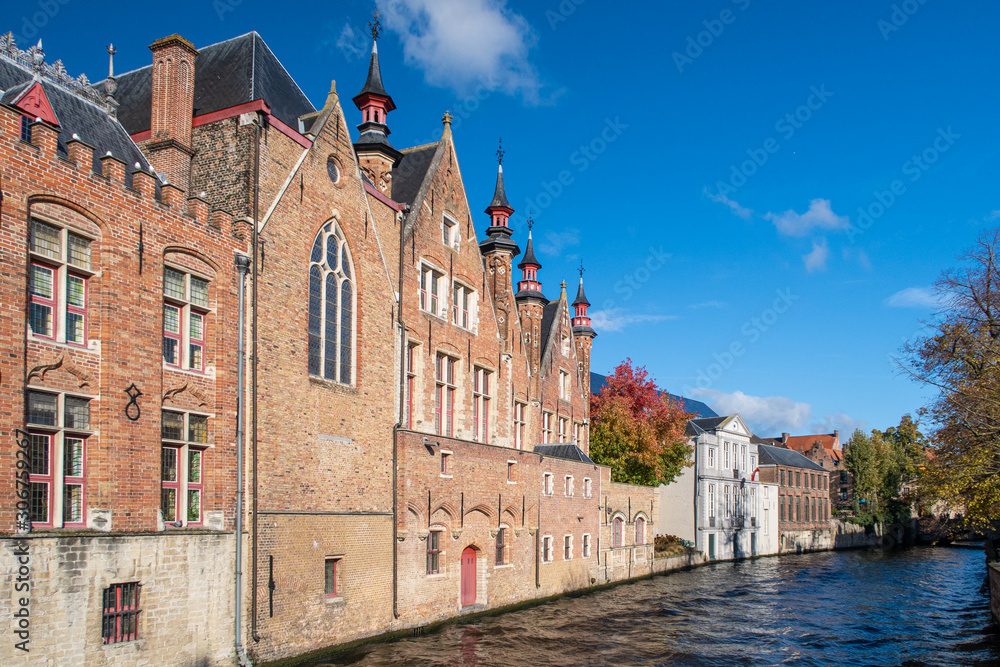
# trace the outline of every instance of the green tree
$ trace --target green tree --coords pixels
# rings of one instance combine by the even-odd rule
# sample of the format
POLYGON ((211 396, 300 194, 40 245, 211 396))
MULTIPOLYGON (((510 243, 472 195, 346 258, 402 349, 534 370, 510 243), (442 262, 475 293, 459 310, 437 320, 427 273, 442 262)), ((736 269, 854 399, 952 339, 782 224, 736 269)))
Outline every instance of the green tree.
POLYGON ((669 395, 659 392, 644 367, 634 368, 631 359, 626 359, 608 376, 606 384, 600 393, 591 396, 591 415, 590 456, 596 463, 612 467, 612 481, 654 486, 671 482, 686 466, 691 465, 691 448, 684 435, 687 421, 694 415, 685 411, 681 403, 670 399, 669 395))
POLYGON ((963 511, 969 527, 983 529, 991 528, 1000 516, 1000 260, 1000 228, 982 233, 973 248, 960 257, 961 265, 944 273, 934 286, 943 306, 924 334, 904 348, 905 357, 901 365, 914 379, 937 389, 937 395, 923 411, 938 427, 931 437, 930 461, 922 485, 928 494, 963 511))
POLYGON ((927 460, 925 439, 910 416, 905 414, 898 425, 882 431, 875 429, 869 434, 856 430, 845 447, 844 464, 853 475, 857 522, 865 525, 892 522, 909 516, 915 488, 927 460))

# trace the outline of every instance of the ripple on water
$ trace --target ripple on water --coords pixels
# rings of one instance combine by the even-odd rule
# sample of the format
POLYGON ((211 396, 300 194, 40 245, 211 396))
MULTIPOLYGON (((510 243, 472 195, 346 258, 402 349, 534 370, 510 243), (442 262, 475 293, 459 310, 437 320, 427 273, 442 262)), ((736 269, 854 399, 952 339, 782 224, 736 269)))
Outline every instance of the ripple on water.
POLYGON ((313 665, 356 665, 370 667, 409 665, 560 667, 570 665, 683 665, 717 667, 793 664, 797 667, 840 665, 1000 665, 1000 640, 988 620, 988 600, 979 593, 986 572, 981 554, 973 551, 921 548, 892 553, 867 552, 817 553, 706 566, 574 598, 565 598, 511 613, 448 626, 413 639, 359 647, 313 665))

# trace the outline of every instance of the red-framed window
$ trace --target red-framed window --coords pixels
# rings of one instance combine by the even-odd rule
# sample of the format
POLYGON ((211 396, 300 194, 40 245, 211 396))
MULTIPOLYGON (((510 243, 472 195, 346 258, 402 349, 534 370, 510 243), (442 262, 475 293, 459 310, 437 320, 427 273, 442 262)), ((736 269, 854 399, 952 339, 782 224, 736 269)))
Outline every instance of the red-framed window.
POLYGON ((635 521, 635 544, 640 545, 645 544, 645 519, 642 517, 637 517, 635 521))
POLYGON ((341 557, 326 557, 324 564, 324 585, 325 597, 330 598, 340 597, 341 592, 341 588, 339 580, 341 573, 341 557))
POLYGON ((495 565, 504 565, 507 561, 507 552, 506 529, 505 527, 500 527, 497 532, 496 541, 495 565))
POLYGON ((413 417, 415 390, 415 381, 416 377, 415 366, 415 350, 417 346, 411 343, 407 345, 406 366, 407 379, 406 398, 406 423, 408 429, 412 429, 414 424, 413 417))
POLYGON ((427 574, 438 574, 440 570, 440 538, 442 531, 438 530, 433 530, 429 532, 427 539, 427 574))
POLYGON ((204 458, 208 443, 208 416, 191 413, 165 410, 161 412, 161 509, 164 522, 172 527, 201 525, 203 521, 204 487, 204 458))
POLYGON ((446 316, 446 312, 443 308, 442 299, 440 293, 441 289, 441 282, 444 278, 444 274, 426 265, 421 265, 420 293, 420 309, 439 317, 446 316))
POLYGON ((448 476, 452 475, 451 460, 452 452, 441 451, 441 455, 440 468, 442 476, 448 476))
POLYGON ((175 268, 165 267, 163 277, 164 304, 163 311, 163 359, 168 366, 204 373, 205 363, 209 300, 209 280, 175 268))
POLYGON ((515 402, 514 405, 514 447, 517 449, 523 449, 526 424, 526 417, 525 413, 526 407, 525 403, 515 402))
POLYGON ((52 434, 30 433, 30 471, 29 475, 30 493, 30 502, 29 517, 33 527, 46 527, 52 525, 51 506, 51 495, 53 478, 52 471, 52 460, 53 438, 52 434))
POLYGON ((485 443, 489 443, 490 381, 490 372, 484 369, 476 367, 474 371, 473 406, 473 440, 485 443))
POLYGON ((138 618, 140 611, 140 596, 141 584, 136 582, 113 584, 103 591, 102 618, 102 639, 104 644, 111 644, 138 639, 138 618))
POLYGON ((164 360, 169 366, 181 367, 181 308, 165 303, 163 309, 163 354, 164 360))
POLYGON ((436 380, 435 413, 436 430, 437 434, 451 437, 453 433, 454 396, 456 388, 455 383, 455 360, 447 355, 438 354, 436 360, 436 380))
POLYGON ((28 391, 26 398, 26 417, 29 447, 29 518, 33 527, 85 526, 85 477, 86 443, 90 430, 90 399, 40 391, 28 391), (61 514, 58 508, 61 503, 61 514))
POLYGON ((87 302, 88 278, 91 268, 91 239, 58 226, 34 219, 31 222, 31 231, 29 248, 32 258, 30 266, 29 287, 30 298, 28 318, 30 330, 35 336, 79 346, 87 346, 87 302), (60 308, 60 287, 64 287, 63 302, 60 308))
POLYGON ((615 547, 622 547, 623 529, 623 519, 620 517, 615 517, 613 521, 612 546, 615 547))
POLYGON ((56 277, 58 272, 56 268, 37 262, 31 262, 29 322, 32 332, 37 336, 52 339, 56 339, 56 325, 54 316, 56 312, 56 277))
POLYGON ((471 329, 473 324, 472 311, 472 305, 474 302, 473 290, 459 283, 455 282, 453 286, 452 323, 464 329, 471 329))

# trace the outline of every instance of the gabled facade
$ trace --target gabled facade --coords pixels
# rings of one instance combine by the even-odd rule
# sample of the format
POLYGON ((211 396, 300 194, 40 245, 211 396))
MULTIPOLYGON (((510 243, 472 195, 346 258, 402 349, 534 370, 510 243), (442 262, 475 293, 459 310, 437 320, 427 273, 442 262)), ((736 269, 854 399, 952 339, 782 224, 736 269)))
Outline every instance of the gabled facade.
MULTIPOLYGON (((471 213, 447 113, 438 142, 399 150, 388 140, 394 103, 387 90, 374 43, 366 81, 348 108, 333 85, 319 110, 312 105, 256 32, 199 48, 176 34, 151 44, 152 65, 90 85, 45 66, 40 50, 0 57, 4 264, 18 268, 3 277, 4 333, 15 355, 3 358, 4 400, 15 419, 1 451, 13 470, 16 456, 29 456, 26 520, 2 504, 0 514, 27 544, 35 565, 32 656, 81 656, 93 662, 231 664, 234 659, 275 660, 464 613, 649 573, 658 507, 653 489, 610 483, 610 470, 589 460, 589 354, 594 337, 581 280, 572 310, 564 284, 556 299, 547 299, 529 233, 523 257, 513 233, 501 166, 486 216, 471 213), (196 640, 176 648, 176 618, 196 640), (522 275, 516 290, 512 270, 519 255, 522 275)), ((2 555, 14 572, 20 541, 2 555)), ((9 474, 0 491, 18 492, 9 474)))
POLYGON ((661 513, 656 532, 675 535, 689 541, 710 560, 740 559, 761 554, 761 505, 762 495, 758 473, 758 451, 750 431, 738 413, 723 417, 693 419, 688 422, 686 434, 694 452, 694 466, 687 468, 670 484, 659 487, 661 513), (686 513, 672 508, 691 508, 686 513))

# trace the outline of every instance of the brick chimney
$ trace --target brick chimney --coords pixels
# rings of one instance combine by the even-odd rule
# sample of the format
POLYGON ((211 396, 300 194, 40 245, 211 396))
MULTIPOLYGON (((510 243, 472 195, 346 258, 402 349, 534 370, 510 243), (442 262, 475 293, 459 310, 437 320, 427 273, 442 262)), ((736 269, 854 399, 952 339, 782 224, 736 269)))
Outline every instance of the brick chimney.
POLYGON ((788 438, 789 440, 790 435, 789 433, 783 432, 781 435, 782 445, 787 444, 788 438))
POLYGON ((150 141, 145 147, 150 163, 157 172, 165 176, 170 183, 186 191, 189 189, 191 158, 194 152, 191 147, 194 83, 194 66, 198 52, 192 44, 176 34, 155 41, 149 48, 153 54, 151 127, 150 141))

